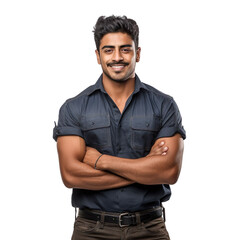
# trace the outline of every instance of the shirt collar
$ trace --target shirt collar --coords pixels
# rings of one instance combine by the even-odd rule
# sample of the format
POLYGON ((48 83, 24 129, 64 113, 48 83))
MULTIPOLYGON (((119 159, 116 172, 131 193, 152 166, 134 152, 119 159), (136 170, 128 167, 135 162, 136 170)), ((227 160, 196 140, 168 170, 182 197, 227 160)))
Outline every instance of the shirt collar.
MULTIPOLYGON (((104 88, 102 82, 102 73, 101 75, 93 87, 88 93, 88 95, 90 95, 94 92, 98 90, 99 90, 104 93, 107 93, 104 88)), ((145 84, 142 83, 136 73, 135 75, 135 88, 133 94, 134 94, 140 91, 141 88, 148 90, 148 89, 145 84)))
POLYGON ((135 93, 139 92, 141 88, 147 90, 148 90, 147 86, 143 83, 142 83, 137 74, 135 74, 135 89, 133 93, 135 94, 135 93))

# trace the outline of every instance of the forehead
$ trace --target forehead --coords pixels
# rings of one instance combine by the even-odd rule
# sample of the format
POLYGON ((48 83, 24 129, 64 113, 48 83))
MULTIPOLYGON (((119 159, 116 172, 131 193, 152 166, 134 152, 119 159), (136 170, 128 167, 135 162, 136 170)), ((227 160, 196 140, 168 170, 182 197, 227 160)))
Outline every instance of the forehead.
POLYGON ((109 33, 103 36, 100 43, 100 48, 107 45, 115 46, 128 45, 128 44, 133 46, 134 48, 134 42, 131 37, 131 36, 126 33, 117 32, 115 33, 109 33))

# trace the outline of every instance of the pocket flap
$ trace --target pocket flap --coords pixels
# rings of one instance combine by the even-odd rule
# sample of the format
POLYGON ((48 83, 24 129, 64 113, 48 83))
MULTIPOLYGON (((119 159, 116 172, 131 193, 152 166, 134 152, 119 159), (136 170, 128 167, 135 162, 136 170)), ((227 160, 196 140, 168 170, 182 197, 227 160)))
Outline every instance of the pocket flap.
POLYGON ((103 116, 105 115, 99 116, 99 115, 97 116, 92 116, 90 117, 88 116, 84 118, 83 130, 86 131, 95 129, 102 128, 110 127, 110 117, 108 116, 103 116))
POLYGON ((159 131, 160 127, 160 119, 157 117, 133 117, 132 120, 132 128, 136 130, 154 131, 159 131))

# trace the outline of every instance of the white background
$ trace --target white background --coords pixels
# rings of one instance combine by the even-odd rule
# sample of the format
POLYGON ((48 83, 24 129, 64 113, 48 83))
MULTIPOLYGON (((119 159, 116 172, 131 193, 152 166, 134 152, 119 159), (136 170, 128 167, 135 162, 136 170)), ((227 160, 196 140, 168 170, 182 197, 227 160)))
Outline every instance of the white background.
POLYGON ((240 129, 239 98, 240 62, 240 9, 238 1, 205 0, 197 1, 133 1, 129 0, 113 1, 70 1, 54 0, 29 1, 15 1, 8 0, 0 2, 0 117, 1 136, 0 141, 0 218, 1 224, 0 239, 33 239, 37 240, 50 239, 66 240, 71 238, 75 210, 71 207, 71 191, 63 186, 60 176, 55 142, 52 138, 52 129, 58 117, 58 110, 65 100, 76 95, 89 85, 94 84, 102 70, 95 60, 95 48, 92 30, 99 15, 125 15, 136 20, 140 28, 140 45, 142 49, 141 61, 137 65, 137 73, 143 81, 174 97, 180 109, 187 134, 182 172, 178 183, 172 187, 173 193, 171 200, 165 204, 167 211, 167 227, 173 240, 201 240, 205 239, 230 240, 240 239, 239 226, 240 208, 239 179, 239 139, 240 129))

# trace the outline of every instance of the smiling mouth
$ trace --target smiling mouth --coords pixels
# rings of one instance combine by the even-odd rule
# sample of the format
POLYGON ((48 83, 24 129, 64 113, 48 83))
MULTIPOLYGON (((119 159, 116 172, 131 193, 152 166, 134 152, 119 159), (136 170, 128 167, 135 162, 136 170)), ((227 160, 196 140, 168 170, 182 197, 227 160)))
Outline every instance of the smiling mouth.
POLYGON ((126 65, 115 65, 111 66, 111 68, 115 71, 122 71, 126 65))
POLYGON ((125 66, 129 65, 126 63, 112 63, 107 65, 109 66, 107 67, 111 67, 114 71, 122 71, 125 67, 125 66))

